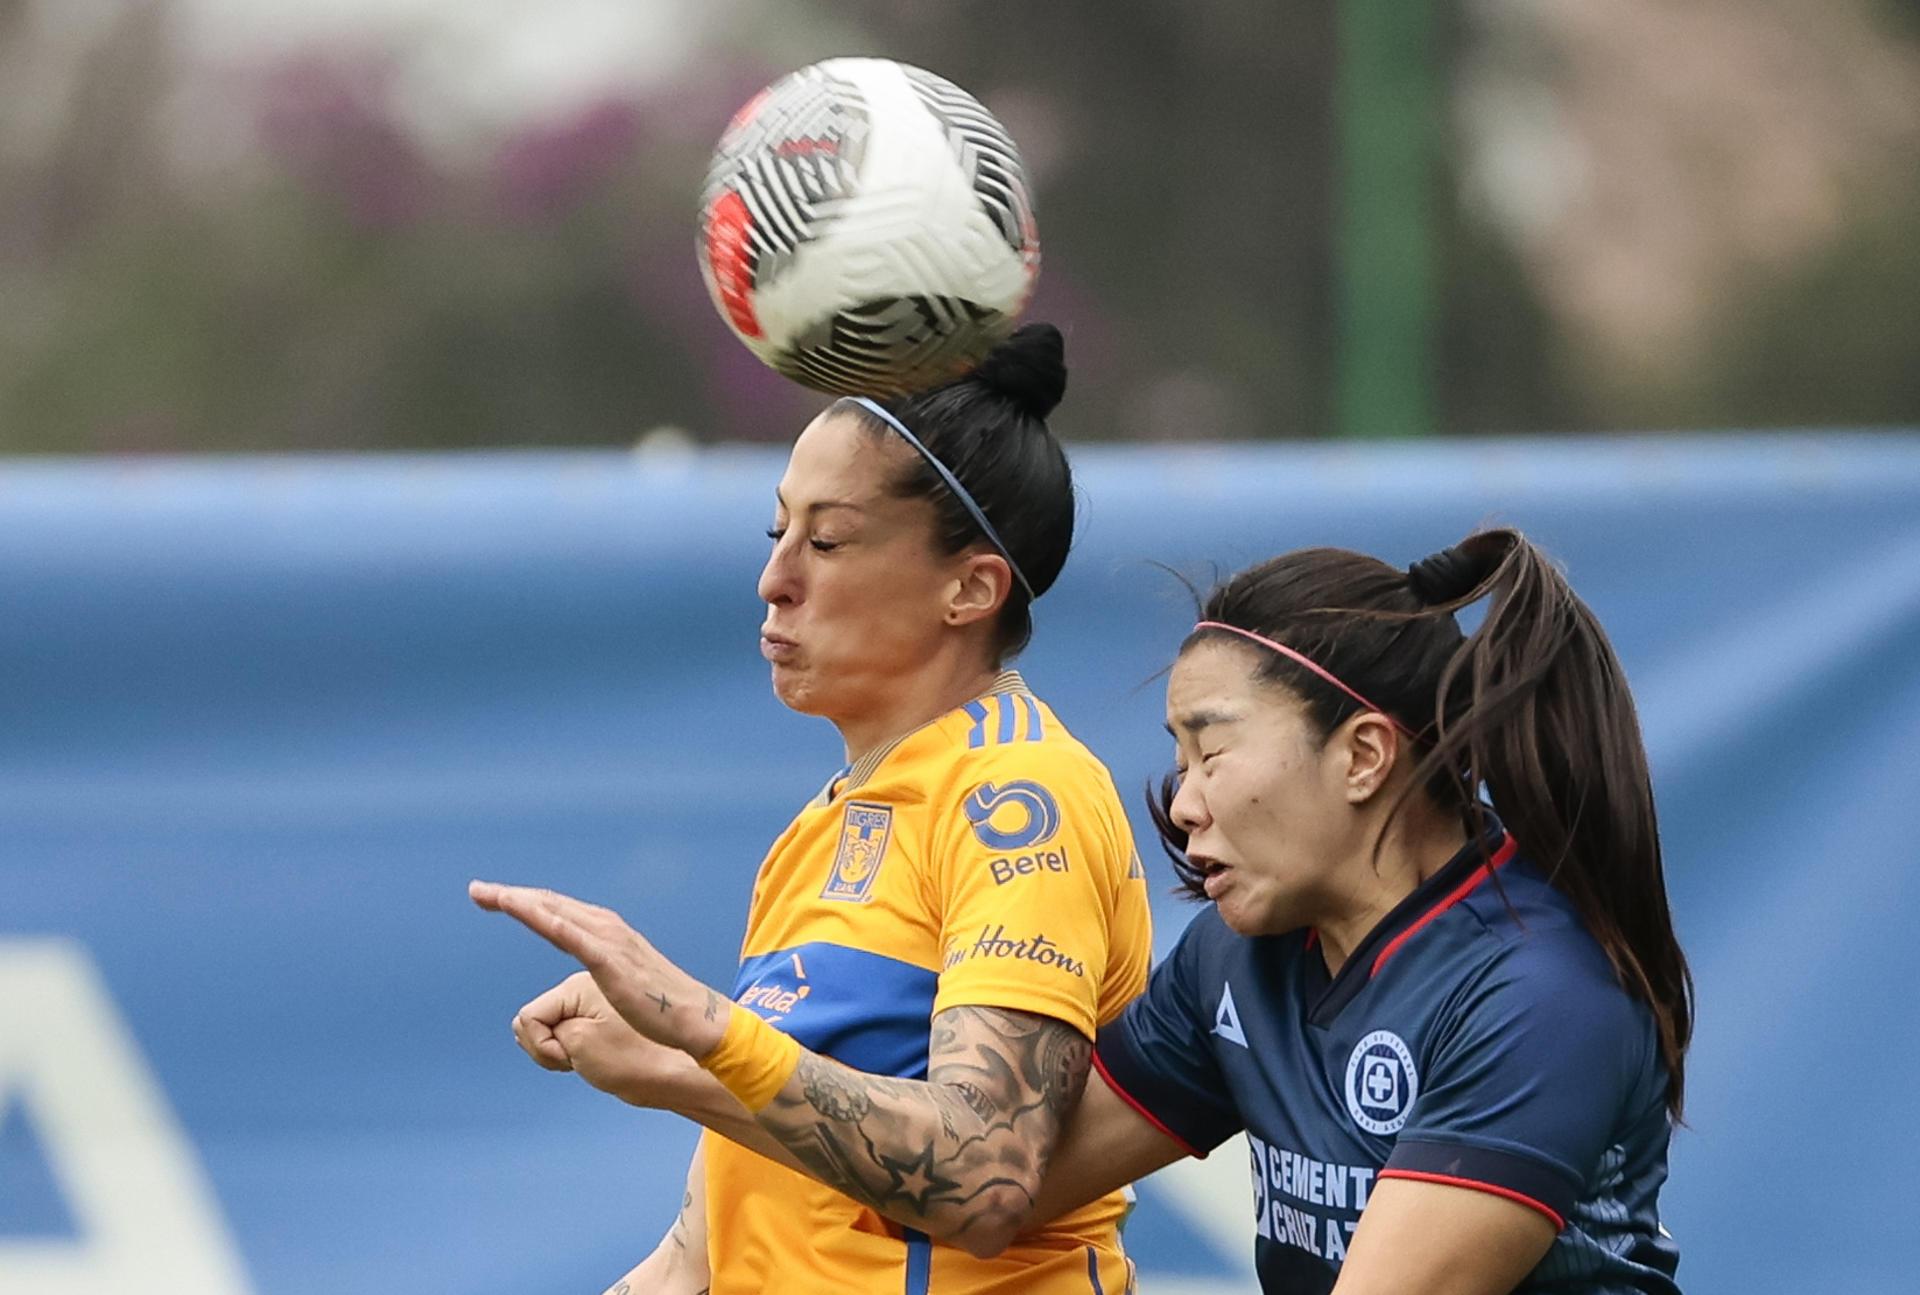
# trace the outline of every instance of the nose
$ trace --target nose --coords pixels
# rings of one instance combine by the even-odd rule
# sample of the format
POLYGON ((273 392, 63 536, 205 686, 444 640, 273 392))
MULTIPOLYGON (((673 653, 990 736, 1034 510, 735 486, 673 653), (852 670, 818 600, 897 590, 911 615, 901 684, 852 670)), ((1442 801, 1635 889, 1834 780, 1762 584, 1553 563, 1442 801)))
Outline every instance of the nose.
POLYGON ((775 542, 758 581, 757 590, 763 601, 772 606, 791 606, 800 600, 800 579, 796 557, 798 542, 792 531, 775 542))
POLYGON ((1210 821, 1204 798, 1199 789, 1200 779, 1190 775, 1180 779, 1179 784, 1169 810, 1169 815, 1174 825, 1191 836, 1208 825, 1210 821))

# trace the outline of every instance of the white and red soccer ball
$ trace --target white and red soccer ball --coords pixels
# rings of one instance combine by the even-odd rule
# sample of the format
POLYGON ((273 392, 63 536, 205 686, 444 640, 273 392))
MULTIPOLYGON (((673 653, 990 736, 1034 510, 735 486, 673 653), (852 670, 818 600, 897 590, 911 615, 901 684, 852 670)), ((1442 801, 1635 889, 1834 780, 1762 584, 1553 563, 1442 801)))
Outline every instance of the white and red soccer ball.
POLYGON ((802 68, 767 87, 735 114, 712 159, 701 201, 699 256, 702 273, 718 310, 741 341, 776 371, 814 388, 841 394, 902 394, 939 384, 969 370, 1012 330, 1032 291, 1041 259, 1030 191, 1014 141, 1000 123, 966 92, 930 72, 881 58, 837 58, 802 68))

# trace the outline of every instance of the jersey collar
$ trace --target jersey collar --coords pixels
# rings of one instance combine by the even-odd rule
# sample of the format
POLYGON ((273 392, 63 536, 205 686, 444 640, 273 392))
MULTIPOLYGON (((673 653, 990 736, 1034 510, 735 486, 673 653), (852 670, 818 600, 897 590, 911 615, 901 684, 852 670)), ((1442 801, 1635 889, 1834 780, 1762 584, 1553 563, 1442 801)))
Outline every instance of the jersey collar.
POLYGON ((1427 925, 1475 891, 1516 855, 1518 845, 1489 810, 1481 807, 1484 835, 1464 845, 1449 861, 1390 911, 1364 938, 1335 977, 1328 977, 1323 957, 1316 951, 1317 933, 1310 934, 1303 947, 1308 962, 1305 971, 1309 994, 1318 993, 1308 1015, 1312 1025, 1326 1028, 1390 960, 1427 925))
MULTIPOLYGON (((1018 670, 1002 669, 987 690, 962 705, 879 746, 856 762, 839 770, 828 781, 814 801, 814 805, 825 805, 838 795, 854 790, 869 781, 887 758, 906 742, 949 719, 965 715, 966 706, 983 698, 1012 693, 1031 693, 1018 670)), ((964 722, 971 725, 971 717, 967 717, 964 722)))

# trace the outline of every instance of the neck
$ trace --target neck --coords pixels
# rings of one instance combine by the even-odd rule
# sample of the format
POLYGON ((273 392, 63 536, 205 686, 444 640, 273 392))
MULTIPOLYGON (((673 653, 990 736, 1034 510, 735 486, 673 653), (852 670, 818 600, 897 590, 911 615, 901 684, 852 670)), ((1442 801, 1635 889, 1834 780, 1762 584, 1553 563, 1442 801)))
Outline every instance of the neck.
POLYGON ((936 660, 896 688, 889 689, 885 703, 855 716, 833 718, 845 745, 847 763, 852 766, 882 746, 942 716, 987 691, 1001 671, 980 661, 936 660))
POLYGON ((1342 874, 1359 881, 1330 915, 1316 923, 1320 948, 1330 975, 1337 975, 1353 952, 1396 906, 1443 868, 1467 842, 1467 834, 1456 819, 1440 814, 1420 798, 1419 803, 1407 802, 1384 832, 1377 826, 1365 834, 1363 848, 1347 862, 1342 874))

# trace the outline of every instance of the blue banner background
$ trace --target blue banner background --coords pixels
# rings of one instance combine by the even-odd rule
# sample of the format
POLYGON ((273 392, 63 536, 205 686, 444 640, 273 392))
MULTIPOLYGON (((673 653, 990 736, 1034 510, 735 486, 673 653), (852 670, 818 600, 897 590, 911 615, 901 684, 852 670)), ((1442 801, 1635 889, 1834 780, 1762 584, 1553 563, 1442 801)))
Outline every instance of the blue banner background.
MULTIPOLYGON (((671 1218, 691 1133, 671 1117, 633 1111, 523 1061, 506 1032, 513 1008, 570 968, 521 930, 469 907, 462 889, 472 875, 548 884, 613 905, 706 980, 729 982, 751 878, 763 848, 841 759, 834 732, 773 702, 755 640, 758 574, 779 455, 720 449, 684 455, 563 454, 0 464, 0 942, 54 933, 90 954, 203 1164, 258 1292, 593 1292, 652 1246, 671 1218)), ((1920 438, 1831 436, 1079 451, 1082 538, 1022 664, 1036 688, 1115 770, 1158 878, 1167 879, 1134 791, 1168 762, 1156 676, 1192 617, 1186 594, 1156 561, 1206 577, 1288 547, 1326 542, 1408 562, 1488 521, 1519 524, 1557 556, 1611 630, 1635 684, 1656 769, 1674 903, 1701 989, 1688 1118, 1665 1201, 1690 1295, 1912 1289, 1905 1173, 1920 1151, 1906 1100, 1920 1060, 1910 988, 1920 977, 1920 875, 1909 824, 1920 773, 1920 438)), ((0 1078, 0 1239, 86 1245, 30 1114, 0 1078)), ((1221 1281, 1246 1264, 1176 1218, 1150 1184, 1131 1239, 1144 1274, 1221 1281)), ((1156 912, 1163 950, 1191 911, 1168 900, 1156 912)))

